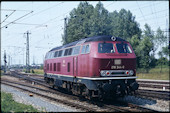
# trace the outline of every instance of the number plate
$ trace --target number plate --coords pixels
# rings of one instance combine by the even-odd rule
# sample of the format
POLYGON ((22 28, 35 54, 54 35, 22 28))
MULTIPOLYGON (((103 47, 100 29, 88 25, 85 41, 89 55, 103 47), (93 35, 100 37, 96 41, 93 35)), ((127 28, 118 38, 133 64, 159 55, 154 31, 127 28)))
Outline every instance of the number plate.
POLYGON ((115 59, 114 62, 115 65, 120 65, 121 63, 121 59, 115 59))

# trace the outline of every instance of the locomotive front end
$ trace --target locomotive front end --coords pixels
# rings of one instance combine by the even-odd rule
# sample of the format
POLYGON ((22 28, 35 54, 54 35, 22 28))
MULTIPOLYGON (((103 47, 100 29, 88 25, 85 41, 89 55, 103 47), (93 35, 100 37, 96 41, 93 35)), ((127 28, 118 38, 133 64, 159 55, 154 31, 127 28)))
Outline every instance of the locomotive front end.
POLYGON ((123 96, 127 94, 130 94, 134 92, 138 89, 139 85, 136 81, 136 57, 134 52, 130 44, 126 41, 116 41, 116 38, 115 40, 111 42, 111 41, 98 42, 97 47, 98 54, 95 60, 95 64, 97 65, 96 69, 100 71, 97 72, 101 79, 97 83, 100 90, 100 91, 104 97, 113 96, 123 96))

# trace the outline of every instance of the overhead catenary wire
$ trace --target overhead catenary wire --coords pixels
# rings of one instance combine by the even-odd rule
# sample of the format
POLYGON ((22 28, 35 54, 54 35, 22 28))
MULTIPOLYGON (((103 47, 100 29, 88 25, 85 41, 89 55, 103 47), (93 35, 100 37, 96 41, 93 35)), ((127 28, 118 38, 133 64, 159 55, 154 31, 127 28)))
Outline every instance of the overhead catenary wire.
MULTIPOLYGON (((51 22, 49 21, 52 21, 62 16, 58 16, 54 18, 47 21, 42 24, 46 24, 51 22)), ((38 28, 40 26, 36 26, 36 27, 29 29, 32 30, 38 28)), ((111 5, 112 4, 114 3, 110 3, 110 4, 106 6, 106 7, 111 5)), ((70 12, 70 11, 66 13, 63 14, 66 14, 70 12)), ((148 7, 149 7, 149 6, 148 5, 148 7)))
MULTIPOLYGON (((163 11, 165 11, 164 9, 163 11)), ((160 12, 159 10, 158 12, 160 12)))
POLYGON ((140 6, 137 1, 136 2, 139 7, 139 9, 145 21, 146 21, 145 16, 144 17, 142 10, 141 12, 140 6))
MULTIPOLYGON (((110 5, 109 3, 108 7, 110 5)), ((52 20, 51 18, 50 22, 52 20)), ((111 4, 112 4, 112 3, 111 2, 111 4)))
MULTIPOLYGON (((12 22, 12 24, 16 24, 23 25, 31 25, 36 26, 41 24, 34 24, 26 23, 22 23, 12 22)), ((47 27, 47 25, 42 25, 43 27, 47 27)), ((8 23, 10 23, 9 21, 8 23)))
MULTIPOLYGON (((46 23, 51 21, 57 18, 63 16, 61 15, 59 16, 58 16, 55 18, 46 22, 46 23)), ((43 26, 43 24, 38 24, 36 27, 36 28, 39 27, 43 26)), ((10 23, 16 24, 14 22, 14 21, 10 23)), ((67 13, 63 13, 65 14, 69 13, 68 11, 67 13)), ((48 26, 46 25, 45 25, 46 27, 48 26)))
POLYGON ((23 12, 28 11, 30 12, 32 10, 24 10, 12 9, 1 9, 1 11, 25 11, 23 12))
MULTIPOLYGON (((51 23, 49 22, 53 21, 58 18, 62 16, 61 14, 60 16, 58 16, 47 21, 41 24, 40 25, 30 29, 30 31, 34 29, 39 27, 40 26, 44 24, 45 24, 49 25, 46 23, 51 23)), ((70 12, 70 11, 67 12, 63 14, 66 14, 70 12)))
MULTIPOLYGON (((153 14, 154 14, 154 15, 156 19, 156 15, 153 13, 152 7, 153 5, 149 4, 151 5, 150 9, 151 7, 152 13, 153 14)), ((155 21, 156 25, 158 25, 157 21, 155 21)), ((156 5, 154 5, 154 6, 155 6, 156 5)))
POLYGON ((58 6, 59 4, 60 6, 63 2, 60 3, 53 6, 42 10, 36 13, 35 13, 32 15, 26 18, 22 19, 22 21, 31 17, 35 15, 37 16, 37 15, 50 9, 58 6))
MULTIPOLYGON (((148 7, 149 7, 151 6, 147 3, 145 4, 148 4, 143 6, 141 5, 140 4, 140 9, 144 9, 148 7)), ((139 9, 139 5, 135 6, 138 8, 134 8, 130 10, 132 11, 138 11, 139 9)), ((159 1, 161 2, 156 1, 154 2, 159 2, 153 5, 159 5, 165 3, 163 2, 159 1)), ((148 2, 150 2, 149 0, 148 2)), ((136 2, 137 4, 137 1, 136 2)))
POLYGON ((32 11, 22 16, 11 22, 7 24, 2 27, 1 28, 1 29, 7 26, 20 19, 34 12, 32 11))
MULTIPOLYGON (((168 11, 168 9, 164 9, 159 11, 158 11, 154 13, 150 13, 145 15, 145 17, 148 16, 150 16, 154 14, 160 13, 166 11, 168 11)), ((139 17, 137 18, 142 18, 143 16, 139 17)), ((158 18, 158 17, 157 16, 157 18, 158 18)))
POLYGON ((14 10, 8 15, 7 16, 0 24, 3 24, 1 23, 5 22, 5 20, 6 20, 17 10, 14 10))
MULTIPOLYGON (((154 20, 152 19, 156 19, 168 17, 170 16, 164 14, 162 15, 160 15, 160 16, 156 18, 152 16, 151 18, 147 18, 148 20, 149 22, 149 20, 152 21, 154 20)), ((142 18, 137 18, 140 20, 137 20, 141 22, 141 21, 145 19, 142 18)), ((159 25, 157 24, 156 24, 157 26, 159 25)))
MULTIPOLYGON (((47 22, 48 25, 51 25, 51 22, 56 21, 59 17, 57 16, 58 18, 55 19, 54 18, 51 18, 49 22, 47 22), (54 20, 51 19, 54 19, 54 20)), ((56 33, 55 33, 52 37, 50 36, 50 38, 52 38, 55 37, 55 34, 59 33, 59 31, 56 31, 56 33)), ((53 30, 53 26, 52 27, 50 26, 50 27, 48 27, 48 30, 50 30, 50 31, 53 30)), ((153 10, 154 11, 152 15, 155 16, 155 14, 153 14, 157 12, 156 10, 155 11, 153 10)), ((143 4, 142 5, 140 4, 141 7, 140 7, 142 11, 143 4)), ((160 22, 158 22, 158 25, 160 25, 161 26, 162 24, 160 22)), ((40 31, 42 32, 42 31, 45 31, 46 29, 44 29, 42 30, 41 28, 40 31)), ((148 22, 148 18, 147 18, 146 14, 144 15, 146 18, 148 22)), ((42 39, 43 43, 48 40, 44 40, 42 39)), ((142 19, 143 17, 142 15, 140 18, 142 19)), ((109 5, 107 6, 112 6, 112 4, 109 5)), ((163 17, 158 17, 158 18, 163 18, 163 17)), ((145 8, 148 7, 145 5, 146 7, 145 8)), ((33 32, 35 29, 33 29, 33 32)), ((11 39, 13 39, 12 36, 11 39)), ((36 41, 36 44, 38 41, 36 41)), ((55 40, 56 38, 54 38, 55 40)), ((139 8, 138 8, 139 11, 139 8)), ((36 26, 37 27, 38 25, 36 26)), ((34 27, 34 28, 36 28, 34 27)), ((69 12, 70 12, 70 11, 69 12)), ((158 13, 157 13, 158 14, 158 13)), ((35 16, 35 15, 34 16, 35 16)), ((16 22, 15 22, 16 23, 16 22)), ((155 25, 156 26, 156 25, 155 25)), ((54 26, 55 27, 55 26, 54 26)), ((37 29, 36 29, 37 30, 37 29)), ((54 29, 55 30, 55 29, 54 29)), ((36 32, 35 32, 36 33, 36 32)), ((38 35, 38 34, 37 34, 38 35)), ((33 45, 34 45, 34 44, 33 45)))

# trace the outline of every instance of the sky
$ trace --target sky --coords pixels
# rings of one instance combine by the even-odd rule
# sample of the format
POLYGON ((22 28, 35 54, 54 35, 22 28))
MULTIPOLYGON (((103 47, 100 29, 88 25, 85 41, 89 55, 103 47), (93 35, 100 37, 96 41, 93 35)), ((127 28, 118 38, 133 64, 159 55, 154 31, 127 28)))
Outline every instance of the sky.
MULTIPOLYGON (((64 32, 64 18, 69 17, 69 13, 74 9, 72 8, 76 8, 81 1, 45 1, 37 2, 33 1, 27 2, 23 1, 13 2, 5 1, 1 3, 1 61, 2 65, 4 64, 3 59, 4 51, 6 51, 7 59, 7 63, 10 59, 10 65, 17 64, 26 64, 26 44, 27 30, 29 33, 29 44, 30 64, 34 63, 38 64, 42 64, 46 53, 51 49, 57 46, 62 46, 62 41, 61 43, 62 38, 61 37, 64 32)), ((146 23, 150 26, 153 31, 156 31, 160 27, 163 31, 167 31, 167 28, 169 28, 169 1, 102 1, 104 6, 109 12, 118 11, 118 12, 123 8, 130 11, 135 17, 135 19, 139 24, 141 29, 144 30, 144 26, 146 23)), ((95 7, 98 1, 87 1, 95 7)))

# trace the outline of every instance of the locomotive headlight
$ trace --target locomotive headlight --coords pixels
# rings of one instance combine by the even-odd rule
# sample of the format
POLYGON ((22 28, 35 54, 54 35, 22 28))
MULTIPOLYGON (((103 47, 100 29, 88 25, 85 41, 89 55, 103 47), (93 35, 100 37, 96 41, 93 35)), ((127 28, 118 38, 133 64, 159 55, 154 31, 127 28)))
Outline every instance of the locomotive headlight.
POLYGON ((100 74, 101 72, 101 76, 105 76, 106 72, 105 74, 105 71, 101 71, 100 74))
POLYGON ((129 73, 131 75, 135 74, 134 73, 133 70, 130 70, 129 73))

